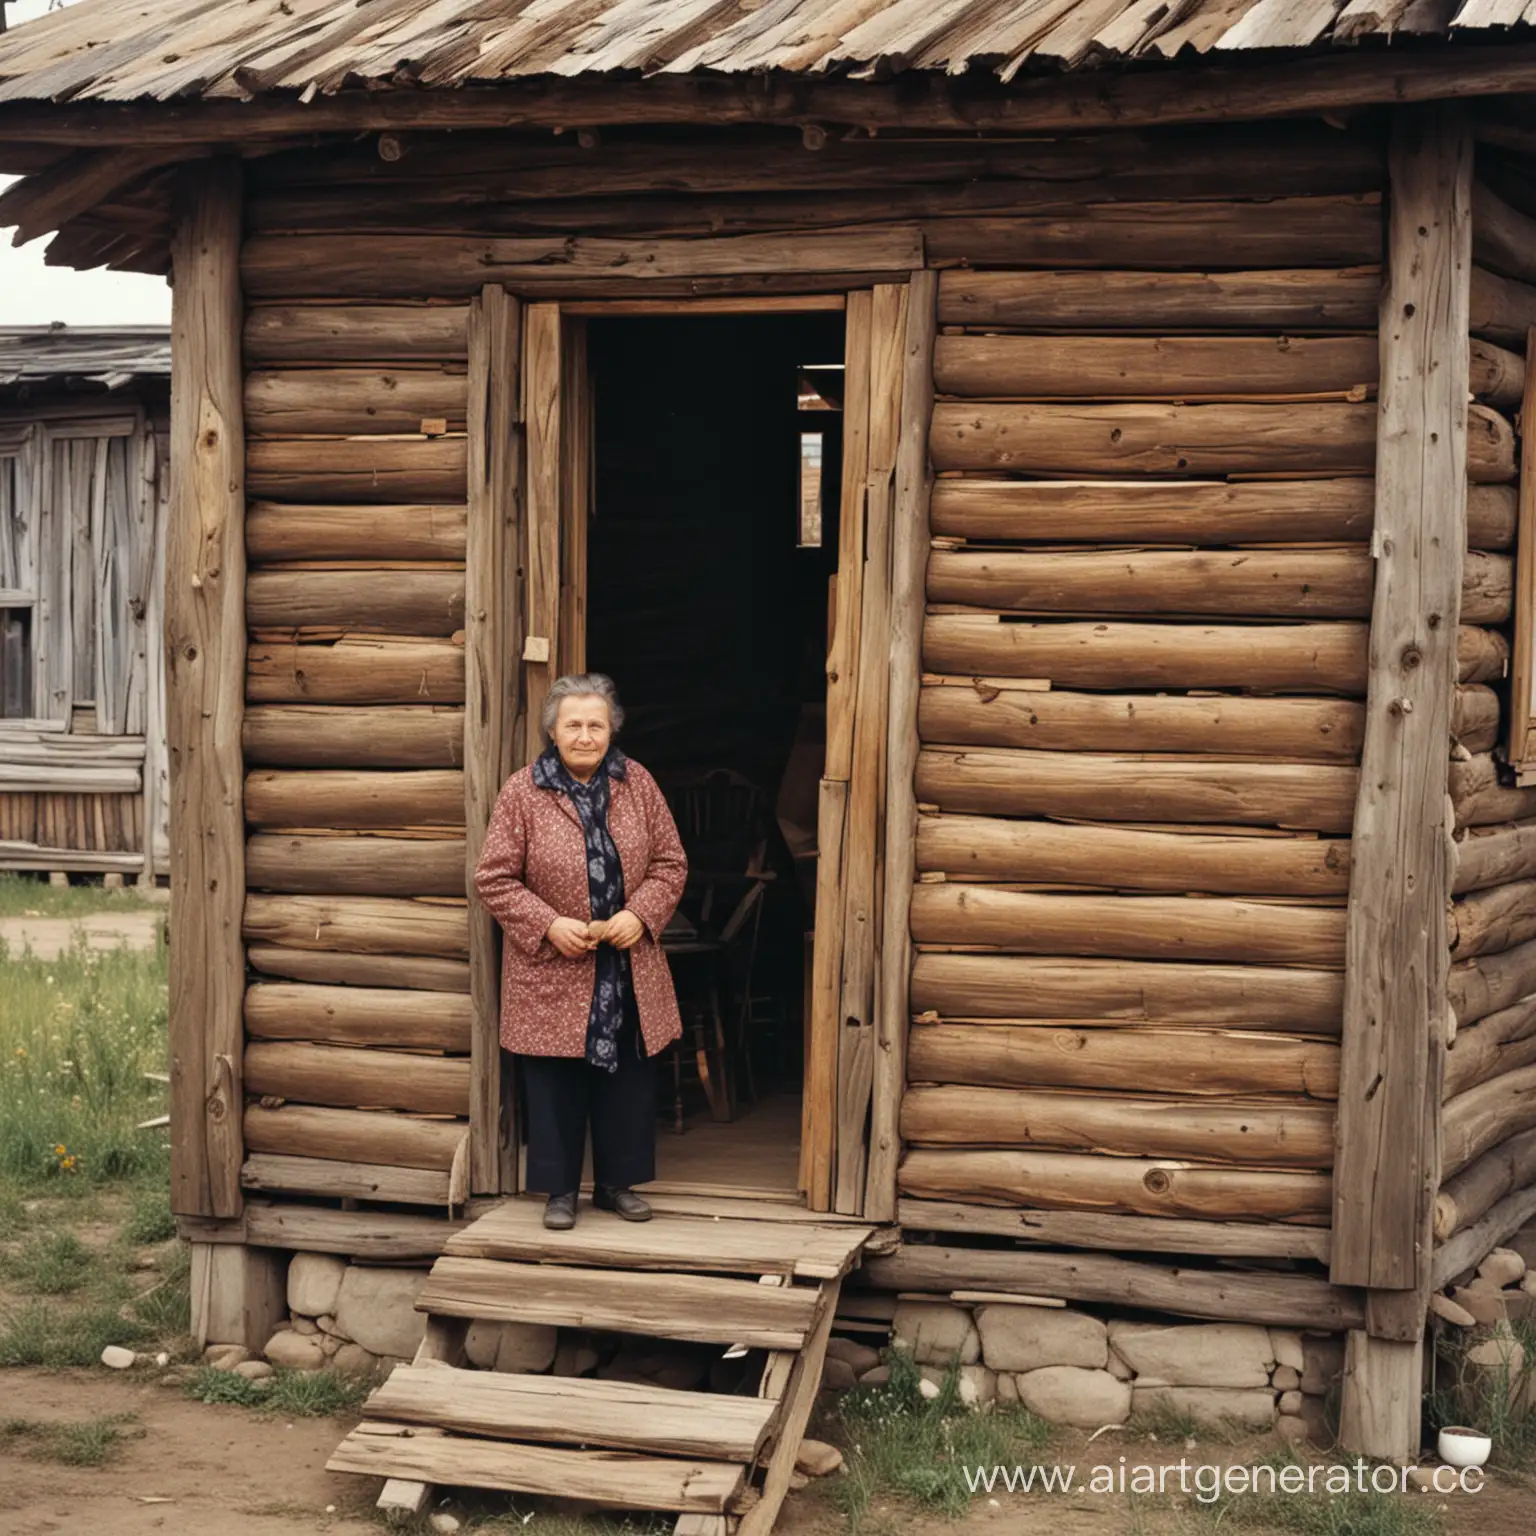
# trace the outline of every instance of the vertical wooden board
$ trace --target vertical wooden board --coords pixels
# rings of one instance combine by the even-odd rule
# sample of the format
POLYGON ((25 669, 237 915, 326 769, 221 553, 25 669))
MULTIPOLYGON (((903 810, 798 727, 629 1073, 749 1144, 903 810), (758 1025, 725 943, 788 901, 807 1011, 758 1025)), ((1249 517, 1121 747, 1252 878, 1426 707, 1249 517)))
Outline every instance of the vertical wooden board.
POLYGON ((859 649, 853 727, 853 749, 844 858, 843 958, 839 1017, 838 1109, 835 1210, 857 1215, 862 1205, 867 1159, 866 1127, 873 1079, 875 976, 882 910, 879 874, 883 848, 891 587, 890 540, 894 468, 900 421, 908 292, 905 285, 881 285, 874 290, 870 334, 868 467, 859 649))
POLYGON ((561 525, 559 559, 560 587, 560 614, 557 653, 562 673, 580 673, 586 670, 587 543, 592 477, 593 431, 592 402, 587 364, 587 323, 582 317, 566 317, 563 324, 561 525))
POLYGON ((181 177, 172 258, 174 270, 171 506, 167 532, 165 640, 168 681, 172 909, 169 1031, 172 1087, 172 1203, 179 1215, 234 1216, 240 1209, 244 959, 241 933, 244 881, 242 730, 245 674, 244 444, 240 355, 241 299, 238 270, 242 184, 238 161, 207 160, 190 167, 181 177))
POLYGON ((552 681, 559 675, 560 551, 562 455, 562 322, 559 304, 540 303, 527 306, 524 322, 524 404, 526 455, 526 622, 520 648, 523 659, 525 722, 522 756, 524 763, 534 760, 544 745, 538 717, 552 681))
POLYGON ((46 434, 41 434, 35 461, 40 490, 37 517, 37 604, 35 610, 33 708, 40 718, 69 723, 73 699, 73 654, 70 594, 75 549, 70 521, 67 465, 60 463, 59 445, 46 434))
POLYGON ((854 701, 856 693, 865 530, 865 499, 868 471, 870 329, 874 296, 868 290, 848 294, 845 327, 845 369, 838 558, 827 669, 825 777, 847 781, 852 768, 854 701))
POLYGON ((927 271, 913 274, 907 313, 892 533, 886 800, 882 938, 879 957, 879 1002, 874 1040, 870 1143, 863 1215, 873 1220, 896 1220, 896 1175, 900 1152, 898 1120, 904 1076, 911 950, 908 922, 915 871, 917 716, 921 671, 921 641, 929 535, 928 503, 932 479, 927 447, 932 406, 937 274, 927 271))
POLYGON ((287 1256, 279 1251, 236 1243, 191 1243, 191 1333, 201 1347, 211 1344, 238 1344, 254 1352, 261 1350, 272 1336, 287 1321, 286 1280, 287 1256))
POLYGON ((803 1143, 808 1150, 807 1197, 811 1209, 824 1211, 831 1209, 833 1161, 837 1122, 838 1014, 842 965, 843 855, 849 784, 844 780, 824 778, 820 781, 818 804, 818 856, 812 967, 812 1006, 803 1100, 803 1143))
POLYGON ((1415 1458, 1420 1448, 1420 1422, 1423 1387, 1423 1341, 1404 1342, 1373 1337, 1356 1329, 1347 1334, 1339 1432, 1340 1448, 1357 1455, 1400 1464, 1415 1458))
POLYGON ((504 1102, 499 1023, 501 938, 499 927, 474 894, 474 874, 492 809, 512 766, 520 671, 514 653, 518 504, 519 304, 498 285, 488 285, 471 305, 468 323, 468 497, 466 539, 466 690, 464 764, 466 828, 466 888, 470 896, 469 952, 472 1012, 470 1134, 470 1190, 477 1195, 511 1191, 514 1172, 510 1101, 504 1102))
MULTIPOLYGON (((1536 522, 1536 366, 1528 367, 1520 417, 1520 477, 1517 491, 1516 588, 1509 698, 1510 722, 1507 752, 1518 772, 1536 770, 1536 661, 1536 522)), ((1526 357, 1536 363, 1536 327, 1527 332, 1526 357)))
POLYGON ((1371 624, 1366 728, 1352 846, 1331 1268, 1334 1284, 1428 1292, 1433 1197, 1439 1178, 1439 1117, 1425 1109, 1439 1101, 1446 1009, 1448 864, 1446 853, 1447 746, 1464 546, 1472 139, 1455 107, 1434 105, 1398 112, 1392 132, 1387 276, 1381 309, 1381 374, 1375 500, 1376 581, 1371 624))
POLYGON ((129 564, 126 591, 132 637, 126 672, 125 729, 130 734, 146 734, 149 678, 149 658, 152 650, 148 618, 152 605, 151 589, 154 581, 155 497, 155 451, 153 430, 146 420, 141 419, 129 444, 129 511, 132 557, 129 564))

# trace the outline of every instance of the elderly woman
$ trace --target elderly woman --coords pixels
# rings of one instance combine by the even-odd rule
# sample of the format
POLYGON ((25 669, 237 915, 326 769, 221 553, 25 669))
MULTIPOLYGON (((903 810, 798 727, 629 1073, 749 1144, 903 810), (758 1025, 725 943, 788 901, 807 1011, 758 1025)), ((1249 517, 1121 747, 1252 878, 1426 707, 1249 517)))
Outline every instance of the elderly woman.
POLYGON ((652 1211, 631 1186, 654 1179, 655 1105, 654 1056, 682 1033, 679 1010, 660 938, 682 895, 688 866, 675 824, 655 779, 613 743, 624 718, 611 679, 596 673, 562 677, 551 687, 540 718, 547 746, 535 763, 510 777, 498 798, 476 873, 476 891, 505 931, 500 1038, 505 1049, 521 1054, 528 1113, 527 1186, 548 1196, 543 1223, 558 1231, 574 1226, 589 1120, 593 1147, 594 1204, 635 1222, 649 1219, 652 1211))

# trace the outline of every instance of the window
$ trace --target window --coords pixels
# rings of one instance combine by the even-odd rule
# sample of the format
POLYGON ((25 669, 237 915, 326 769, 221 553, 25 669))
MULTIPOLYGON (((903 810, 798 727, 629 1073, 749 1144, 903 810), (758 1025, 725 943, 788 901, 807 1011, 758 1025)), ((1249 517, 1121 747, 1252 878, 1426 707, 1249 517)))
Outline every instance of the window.
POLYGON ((799 457, 798 546, 802 548, 820 548, 822 544, 823 522, 824 469, 826 433, 814 425, 815 414, 841 411, 844 366, 839 364, 804 364, 799 368, 797 408, 803 419, 799 439, 799 457))

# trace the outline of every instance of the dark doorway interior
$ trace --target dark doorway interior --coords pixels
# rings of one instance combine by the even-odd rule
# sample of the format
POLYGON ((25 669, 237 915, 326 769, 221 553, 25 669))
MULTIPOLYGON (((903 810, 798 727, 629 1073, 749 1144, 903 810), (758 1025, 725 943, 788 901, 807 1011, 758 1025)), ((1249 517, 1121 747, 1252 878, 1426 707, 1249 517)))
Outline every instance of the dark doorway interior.
POLYGON ((685 1015, 684 1046, 664 1078, 661 1113, 682 1135, 661 1137, 662 1182, 794 1187, 814 859, 816 790, 824 755, 825 668, 830 588, 837 563, 843 316, 827 313, 594 320, 588 322, 587 365, 594 414, 592 484, 587 561, 588 665, 614 677, 627 710, 624 748, 657 775, 674 806, 694 872, 670 949, 685 1015), (745 898, 749 915, 727 932, 745 898), (692 1178, 707 1150, 707 1176, 692 1178))

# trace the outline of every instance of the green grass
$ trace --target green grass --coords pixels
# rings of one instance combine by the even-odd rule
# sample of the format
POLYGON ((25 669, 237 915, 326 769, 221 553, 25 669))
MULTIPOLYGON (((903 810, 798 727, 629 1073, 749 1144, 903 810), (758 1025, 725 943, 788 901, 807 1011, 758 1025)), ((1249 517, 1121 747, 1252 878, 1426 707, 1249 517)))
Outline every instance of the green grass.
POLYGON ((359 1407, 371 1389, 370 1384, 329 1369, 303 1372, 278 1369, 272 1377, 253 1382, 236 1373, 204 1367, 186 1385, 187 1396, 208 1404, 232 1404, 286 1417, 328 1417, 350 1412, 359 1407))
POLYGON ((1490 1337, 1483 1328, 1470 1335, 1458 1333, 1443 1337, 1437 1355, 1437 1389, 1427 1403, 1427 1416, 1434 1431, 1451 1424, 1473 1425, 1489 1435, 1493 1443, 1491 1465, 1528 1472, 1536 1468, 1536 1413, 1522 1412, 1518 1405, 1527 1401, 1536 1371, 1536 1321, 1521 1320, 1511 1324, 1512 1337, 1523 1349, 1523 1365, 1516 1350, 1510 1349, 1507 1363, 1494 1368, 1475 1368, 1465 1358, 1467 1348, 1490 1337))
POLYGON ((133 1414, 121 1414, 80 1421, 43 1421, 15 1419, 0 1422, 0 1449, 15 1449, 33 1458, 49 1460, 72 1466, 101 1466, 114 1459, 121 1449, 123 1440, 135 1421, 133 1414))
POLYGON ((61 1296, 77 1292, 91 1280, 97 1259, 74 1232, 65 1229, 33 1233, 0 1261, 0 1271, 20 1288, 39 1296, 61 1296))
POLYGON ((66 887, 53 887, 46 876, 0 871, 0 918, 29 916, 50 917, 76 917, 95 912, 140 909, 153 905, 131 886, 112 892, 104 889, 98 878, 89 882, 83 876, 80 882, 66 887))
POLYGON ((921 1377, 910 1356, 890 1350, 887 1355, 891 1377, 885 1386, 855 1389, 845 1394, 838 1409, 845 1446, 845 1474, 833 1480, 829 1491, 856 1532, 863 1525, 877 1496, 958 1517, 973 1500, 963 1469, 1033 1460, 1048 1443, 1052 1427, 1023 1410, 999 1407, 988 1413, 975 1413, 960 1402, 957 1372, 950 1372, 936 1398, 923 1398, 920 1389, 921 1377))
POLYGON ((140 1123, 166 1111, 168 1086, 145 1075, 164 1071, 166 1062, 167 958, 163 943, 150 951, 93 951, 79 939, 68 952, 51 961, 10 954, 0 940, 0 970, 6 1005, 0 1011, 0 1186, 13 1194, 111 1185, 138 1179, 166 1184, 169 1140, 163 1129, 138 1130, 140 1123))

